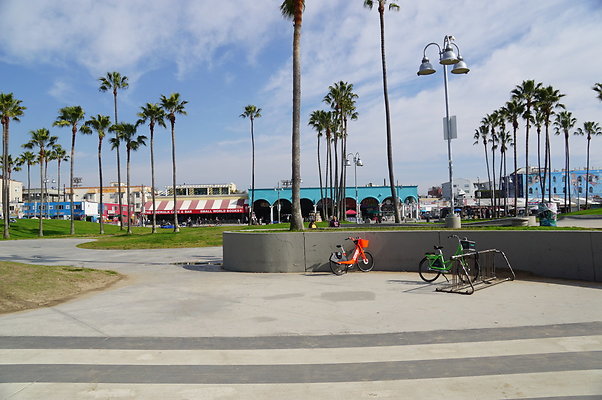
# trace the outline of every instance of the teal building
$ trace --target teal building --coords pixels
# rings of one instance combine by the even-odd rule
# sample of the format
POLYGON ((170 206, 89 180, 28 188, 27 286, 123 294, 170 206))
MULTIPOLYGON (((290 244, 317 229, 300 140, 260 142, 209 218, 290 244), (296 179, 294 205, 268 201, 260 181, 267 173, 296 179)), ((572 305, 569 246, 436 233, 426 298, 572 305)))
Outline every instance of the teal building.
MULTIPOLYGON (((362 186, 357 188, 357 193, 355 187, 347 187, 345 191, 345 214, 349 217, 365 219, 374 218, 379 215, 386 219, 393 217, 394 211, 390 186, 362 186)), ((264 221, 286 221, 291 214, 292 202, 292 189, 288 187, 269 188, 249 190, 249 204, 254 198, 253 210, 257 218, 264 221)), ((320 213, 323 206, 326 210, 325 215, 331 215, 328 211, 333 196, 322 187, 322 195, 319 187, 301 188, 301 208, 303 219, 320 213)), ((418 198, 419 199, 417 186, 395 186, 400 204, 400 209, 404 217, 416 218, 419 212, 418 198)))

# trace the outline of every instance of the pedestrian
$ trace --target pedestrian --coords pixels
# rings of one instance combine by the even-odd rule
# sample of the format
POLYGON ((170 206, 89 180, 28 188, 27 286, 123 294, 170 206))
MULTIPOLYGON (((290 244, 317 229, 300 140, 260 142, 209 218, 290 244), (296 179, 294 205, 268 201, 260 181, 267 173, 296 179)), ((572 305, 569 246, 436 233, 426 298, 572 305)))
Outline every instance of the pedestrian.
POLYGON ((340 225, 339 221, 338 221, 336 216, 332 216, 331 220, 329 222, 329 227, 339 227, 340 225))

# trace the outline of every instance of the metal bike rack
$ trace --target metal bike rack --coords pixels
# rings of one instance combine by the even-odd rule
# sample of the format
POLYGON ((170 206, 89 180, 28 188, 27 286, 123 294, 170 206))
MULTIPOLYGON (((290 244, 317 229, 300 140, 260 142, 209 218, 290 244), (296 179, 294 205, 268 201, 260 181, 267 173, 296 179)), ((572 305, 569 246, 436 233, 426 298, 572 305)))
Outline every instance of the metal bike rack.
POLYGON ((436 291, 465 294, 471 295, 477 290, 492 286, 507 281, 515 280, 515 274, 504 252, 496 249, 487 249, 489 250, 474 251, 451 257, 453 264, 451 276, 451 280, 446 276, 448 283, 436 288, 436 291), (477 261, 480 269, 479 275, 475 281, 466 278, 469 274, 470 269, 475 267, 477 261), (500 268, 496 268, 496 260, 502 259, 505 265, 500 268))

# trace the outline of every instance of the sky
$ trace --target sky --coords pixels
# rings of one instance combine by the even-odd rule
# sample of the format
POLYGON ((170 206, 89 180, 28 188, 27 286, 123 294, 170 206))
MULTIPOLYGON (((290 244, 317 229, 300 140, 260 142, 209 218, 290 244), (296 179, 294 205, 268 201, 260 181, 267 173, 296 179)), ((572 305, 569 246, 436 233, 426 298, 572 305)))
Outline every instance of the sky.
MULTIPOLYGON (((113 116, 113 94, 100 92, 98 78, 116 70, 129 78, 129 88, 118 93, 119 121, 135 123, 140 107, 177 91, 186 102, 187 115, 176 117, 177 184, 235 183, 243 191, 251 185, 251 146, 250 121, 239 117, 248 103, 262 108, 262 117, 255 121, 256 188, 270 188, 291 177, 292 87, 292 22, 281 17, 278 0, 242 0, 222 2, 183 0, 0 0, 2 27, 0 38, 0 92, 14 94, 27 108, 20 122, 11 123, 10 153, 20 155, 33 129, 48 128, 69 152, 71 129, 51 127, 62 106, 82 105, 88 118, 99 114, 113 116)), ((443 71, 433 45, 426 50, 438 73, 428 76, 416 76, 427 43, 442 44, 445 35, 452 35, 471 71, 466 75, 449 75, 449 113, 458 117, 458 138, 452 141, 454 176, 484 181, 487 176, 482 145, 474 145, 473 135, 483 116, 504 105, 517 85, 529 78, 564 92, 563 102, 581 127, 586 120, 602 123, 602 106, 591 86, 602 81, 602 0, 458 0, 451 3, 439 0, 397 1, 400 10, 385 12, 385 38, 393 144, 394 175, 398 185, 418 185, 419 194, 448 180, 447 145, 442 132, 442 119, 445 114, 443 71)), ((357 185, 382 185, 388 177, 378 11, 364 8, 362 0, 306 0, 301 39, 302 67, 301 173, 304 187, 318 186, 317 135, 307 124, 311 111, 329 108, 322 100, 331 85, 341 80, 355 85, 359 118, 349 124, 347 152, 360 155, 364 166, 357 168, 357 185)), ((98 186, 97 137, 77 134, 74 175, 83 178, 83 186, 98 186)), ((171 184, 171 138, 169 130, 159 128, 155 134, 156 180, 159 191, 171 184)), ((147 146, 132 154, 131 179, 132 185, 150 185, 150 154, 147 146)), ((586 138, 571 136, 571 166, 586 167, 586 138)), ((116 155, 106 144, 103 152, 104 182, 117 181, 116 155)), ((563 167, 564 147, 561 136, 552 137, 553 169, 563 167)), ((602 168, 602 136, 591 140, 591 166, 602 168)), ((524 165, 525 132, 522 124, 518 134, 519 165, 524 165)), ((13 174, 13 178, 27 183, 27 169, 13 174)), ((62 163, 61 182, 68 182, 68 164, 62 163)), ((530 155, 536 153, 536 135, 531 134, 530 155)), ((57 173, 55 164, 49 166, 49 178, 55 180, 57 173)), ((39 180, 36 167, 30 172, 33 183, 39 180)), ((348 183, 353 184, 353 171, 348 170, 348 183)), ((148 126, 137 131, 148 136, 148 126)))

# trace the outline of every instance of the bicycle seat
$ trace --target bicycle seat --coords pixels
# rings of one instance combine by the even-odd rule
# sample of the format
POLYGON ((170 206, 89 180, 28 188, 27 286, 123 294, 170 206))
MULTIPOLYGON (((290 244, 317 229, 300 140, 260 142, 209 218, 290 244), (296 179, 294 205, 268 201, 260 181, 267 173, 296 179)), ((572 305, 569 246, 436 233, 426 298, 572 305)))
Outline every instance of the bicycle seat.
POLYGON ((442 246, 434 246, 435 251, 436 250, 439 250, 445 248, 442 246))

